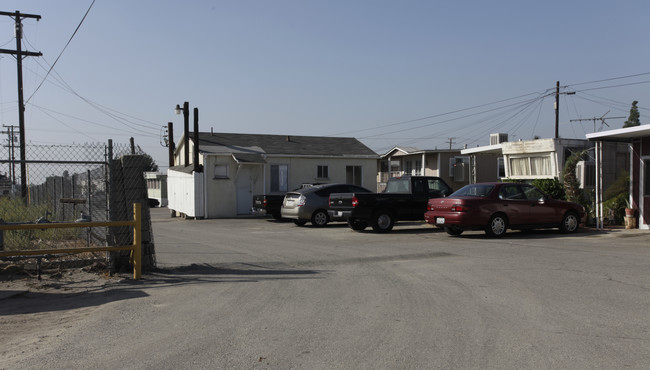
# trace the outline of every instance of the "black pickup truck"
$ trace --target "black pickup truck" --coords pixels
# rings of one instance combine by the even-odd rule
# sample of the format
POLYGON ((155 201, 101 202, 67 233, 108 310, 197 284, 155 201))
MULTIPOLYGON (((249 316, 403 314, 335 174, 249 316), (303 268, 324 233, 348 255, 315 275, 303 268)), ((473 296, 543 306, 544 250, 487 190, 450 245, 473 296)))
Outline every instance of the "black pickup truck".
POLYGON ((285 195, 254 195, 253 200, 253 204, 252 211, 254 215, 270 215, 277 220, 281 219, 281 208, 285 195))
POLYGON ((388 180, 385 190, 381 193, 334 193, 330 195, 328 212, 331 217, 347 217, 349 227, 358 231, 363 230, 369 225, 377 232, 390 232, 397 221, 423 220, 427 207, 428 200, 432 198, 445 197, 453 192, 451 188, 443 179, 438 177, 405 175, 405 176, 392 178, 388 180))

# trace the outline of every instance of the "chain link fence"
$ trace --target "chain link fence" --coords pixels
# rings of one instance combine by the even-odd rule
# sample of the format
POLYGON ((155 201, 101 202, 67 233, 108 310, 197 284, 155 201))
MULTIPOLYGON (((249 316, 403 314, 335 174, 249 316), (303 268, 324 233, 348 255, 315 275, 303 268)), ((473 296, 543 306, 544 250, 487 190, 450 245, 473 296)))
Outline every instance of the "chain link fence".
MULTIPOLYGON (((63 222, 111 221, 132 220, 132 203, 137 202, 143 203, 143 231, 148 232, 142 244, 148 246, 144 251, 149 257, 147 265, 155 265, 149 213, 146 200, 146 185, 142 172, 147 170, 146 155, 133 144, 114 144, 110 141, 106 144, 99 143, 71 145, 26 145, 26 161, 12 160, 10 152, 7 160, 0 159, 0 222, 13 224, 63 222), (24 164, 26 177, 22 188, 22 169, 24 164)), ((0 249, 17 251, 24 250, 62 248, 79 248, 87 246, 127 245, 132 242, 132 232, 129 228, 107 227, 76 229, 22 230, 5 231, 0 237, 0 249)), ((112 264, 121 265, 128 257, 115 252, 108 258, 112 264)), ((95 253, 92 258, 101 258, 101 253, 95 253)))

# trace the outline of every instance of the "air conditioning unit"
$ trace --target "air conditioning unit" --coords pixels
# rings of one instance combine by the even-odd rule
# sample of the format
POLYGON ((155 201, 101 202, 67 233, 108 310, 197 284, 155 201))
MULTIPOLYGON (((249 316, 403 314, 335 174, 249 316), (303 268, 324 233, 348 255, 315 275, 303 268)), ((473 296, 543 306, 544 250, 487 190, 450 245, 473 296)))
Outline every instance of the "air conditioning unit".
POLYGON ((595 187, 595 180, 596 175, 595 170, 595 163, 592 161, 579 161, 576 166, 576 177, 579 183, 581 189, 587 189, 595 187))
POLYGON ((499 144, 503 142, 507 142, 508 140, 508 134, 504 133, 497 133, 493 134, 490 134, 490 145, 494 145, 499 144))

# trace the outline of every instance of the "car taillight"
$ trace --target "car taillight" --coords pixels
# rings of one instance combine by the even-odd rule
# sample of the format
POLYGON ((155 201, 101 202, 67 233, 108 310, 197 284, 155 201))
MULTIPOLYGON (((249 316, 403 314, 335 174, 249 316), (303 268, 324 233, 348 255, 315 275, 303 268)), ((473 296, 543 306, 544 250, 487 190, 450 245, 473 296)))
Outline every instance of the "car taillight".
POLYGON ((355 196, 353 196, 351 201, 352 207, 354 207, 358 206, 359 202, 358 198, 355 196))
POLYGON ((304 195, 300 195, 300 197, 298 199, 298 206, 304 206, 306 202, 306 197, 304 195))
POLYGON ((263 202, 264 206, 266 207, 268 203, 268 200, 265 198, 263 202))
POLYGON ((455 212, 466 212, 470 211, 471 208, 470 207, 459 204, 454 204, 450 209, 450 211, 455 212))
POLYGON ((427 206, 427 210, 430 211, 435 211, 435 206, 431 204, 428 204, 427 206))

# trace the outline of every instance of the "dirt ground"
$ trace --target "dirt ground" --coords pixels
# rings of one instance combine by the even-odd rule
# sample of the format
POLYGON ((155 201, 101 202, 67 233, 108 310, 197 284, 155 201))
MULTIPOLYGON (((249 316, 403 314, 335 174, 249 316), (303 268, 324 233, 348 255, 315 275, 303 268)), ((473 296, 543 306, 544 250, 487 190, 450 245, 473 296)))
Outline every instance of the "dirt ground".
POLYGON ((96 307, 90 300, 110 287, 119 284, 130 277, 125 274, 110 275, 103 264, 96 263, 80 268, 72 268, 48 270, 43 271, 39 280, 36 272, 19 264, 5 264, 0 265, 0 358, 16 360, 19 356, 29 354, 29 349, 36 347, 46 338, 59 335, 71 321, 80 316, 88 314, 96 307), (80 299, 70 299, 83 297, 84 304, 79 304, 80 299), (24 348, 17 352, 15 348, 24 348))

